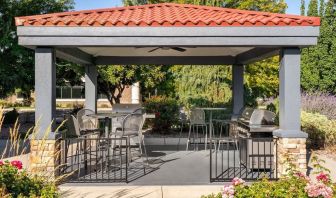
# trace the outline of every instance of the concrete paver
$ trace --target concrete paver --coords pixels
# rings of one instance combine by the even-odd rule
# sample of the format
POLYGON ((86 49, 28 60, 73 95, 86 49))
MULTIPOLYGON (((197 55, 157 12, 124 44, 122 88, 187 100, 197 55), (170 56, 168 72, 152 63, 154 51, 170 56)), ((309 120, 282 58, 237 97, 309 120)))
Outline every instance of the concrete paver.
POLYGON ((223 186, 215 185, 209 185, 177 186, 111 186, 107 185, 85 186, 87 185, 77 186, 78 185, 73 186, 67 185, 69 186, 61 186, 60 189, 63 197, 72 198, 199 198, 203 195, 220 192, 223 186))

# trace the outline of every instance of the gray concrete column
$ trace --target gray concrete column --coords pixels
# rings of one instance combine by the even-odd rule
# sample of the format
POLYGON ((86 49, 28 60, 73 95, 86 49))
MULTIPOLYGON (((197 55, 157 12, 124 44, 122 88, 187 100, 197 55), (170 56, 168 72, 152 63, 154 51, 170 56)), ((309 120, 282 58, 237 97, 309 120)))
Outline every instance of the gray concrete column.
POLYGON ((97 111, 97 77, 98 73, 97 72, 97 67, 94 65, 85 65, 85 107, 86 109, 90 109, 96 113, 97 111))
POLYGON ((56 76, 55 55, 54 48, 40 47, 35 48, 35 116, 36 124, 38 124, 38 129, 36 138, 39 139, 45 138, 50 139, 54 139, 55 137, 54 133, 53 133, 55 125, 54 121, 56 108, 56 76))
POLYGON ((280 137, 291 137, 296 138, 307 137, 307 134, 301 131, 300 113, 301 109, 300 83, 300 48, 283 48, 280 53, 280 60, 279 83, 279 130, 274 131, 274 135, 280 137))
POLYGON ((240 110, 244 107, 244 65, 233 65, 232 68, 232 92, 233 110, 233 117, 235 117, 239 114, 240 110))

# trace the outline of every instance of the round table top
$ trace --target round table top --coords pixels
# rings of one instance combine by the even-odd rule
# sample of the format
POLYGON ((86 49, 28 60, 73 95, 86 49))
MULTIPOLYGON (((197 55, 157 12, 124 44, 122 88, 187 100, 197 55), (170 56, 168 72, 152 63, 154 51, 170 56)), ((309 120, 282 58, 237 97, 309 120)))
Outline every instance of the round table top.
POLYGON ((129 114, 130 113, 113 112, 115 113, 104 113, 88 114, 87 116, 93 117, 96 118, 112 118, 125 116, 129 114))
POLYGON ((207 107, 203 108, 197 108, 200 109, 209 111, 222 110, 227 110, 227 108, 213 107, 207 107))

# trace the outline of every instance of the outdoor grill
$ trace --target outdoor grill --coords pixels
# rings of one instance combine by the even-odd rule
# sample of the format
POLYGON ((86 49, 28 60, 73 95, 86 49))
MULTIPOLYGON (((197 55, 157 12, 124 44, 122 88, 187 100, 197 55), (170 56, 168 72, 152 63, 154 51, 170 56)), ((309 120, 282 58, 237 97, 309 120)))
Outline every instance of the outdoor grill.
POLYGON ((240 154, 240 159, 241 163, 251 170, 270 169, 272 168, 273 160, 273 150, 274 144, 272 140, 272 132, 278 128, 275 123, 276 114, 268 110, 248 108, 244 108, 240 116, 237 121, 237 126, 238 134, 240 138, 239 142, 240 154))

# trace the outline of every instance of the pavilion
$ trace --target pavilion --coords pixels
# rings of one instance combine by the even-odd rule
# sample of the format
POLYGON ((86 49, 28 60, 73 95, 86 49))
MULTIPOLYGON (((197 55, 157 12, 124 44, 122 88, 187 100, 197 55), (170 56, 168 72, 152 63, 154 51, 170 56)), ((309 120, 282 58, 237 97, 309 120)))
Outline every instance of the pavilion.
MULTIPOLYGON (((56 13, 40 15, 17 17, 16 22, 18 32, 19 44, 28 48, 35 50, 35 62, 36 120, 40 119, 40 138, 55 117, 55 102, 56 80, 55 57, 83 65, 85 69, 85 107, 97 111, 97 72, 96 65, 121 64, 159 64, 200 65, 232 65, 233 77, 233 114, 238 114, 240 109, 244 106, 244 65, 268 58, 276 55, 280 56, 280 69, 279 73, 280 89, 279 129, 272 134, 280 139, 279 145, 283 150, 294 153, 295 148, 303 149, 296 156, 297 163, 302 170, 306 169, 305 152, 305 140, 308 135, 300 130, 300 49, 311 46, 316 45, 319 34, 320 19, 316 17, 310 17, 222 8, 216 7, 164 3, 158 4, 56 13)), ((56 139, 57 135, 49 135, 51 141, 56 139)))

